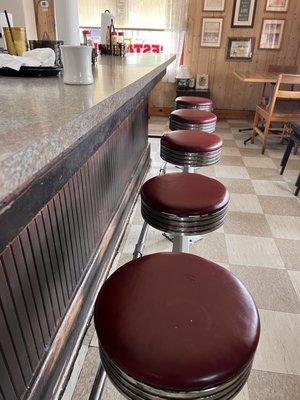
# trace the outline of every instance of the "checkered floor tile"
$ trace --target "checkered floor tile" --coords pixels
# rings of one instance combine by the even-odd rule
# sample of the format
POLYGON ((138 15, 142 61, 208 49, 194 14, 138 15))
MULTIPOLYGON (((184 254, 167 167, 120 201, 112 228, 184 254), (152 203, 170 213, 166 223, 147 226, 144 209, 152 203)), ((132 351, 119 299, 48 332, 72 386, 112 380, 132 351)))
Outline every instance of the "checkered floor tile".
MULTIPOLYGON (((300 200, 293 195, 295 182, 300 168, 299 155, 292 155, 283 176, 279 175, 279 165, 285 146, 278 144, 278 140, 270 143, 265 155, 261 155, 259 142, 243 144, 243 140, 249 136, 249 132, 239 133, 238 128, 251 126, 248 121, 227 121, 218 122, 216 133, 224 139, 224 145, 221 162, 217 165, 199 169, 198 173, 217 178, 225 184, 231 195, 228 217, 223 227, 217 231, 206 235, 203 240, 191 246, 191 253, 197 254, 216 262, 230 270, 244 283, 256 301, 260 313, 262 328, 260 343, 254 362, 254 367, 247 384, 237 396, 235 400, 293 400, 300 399, 300 200)), ((91 323, 84 340, 67 387, 62 400, 88 400, 99 362, 97 336, 91 323)), ((143 222, 138 201, 132 214, 120 248, 113 265, 112 271, 130 260, 143 222)), ((150 228, 144 254, 171 250, 171 244, 160 232, 150 228)), ((152 166, 147 177, 157 175, 162 162, 159 155, 159 139, 150 139, 152 152, 152 166)), ((168 129, 168 119, 157 117, 150 120, 149 133, 157 136, 168 129)), ((124 399, 107 379, 103 396, 104 400, 120 400, 124 399)), ((175 171, 174 167, 170 166, 168 172, 175 171)))

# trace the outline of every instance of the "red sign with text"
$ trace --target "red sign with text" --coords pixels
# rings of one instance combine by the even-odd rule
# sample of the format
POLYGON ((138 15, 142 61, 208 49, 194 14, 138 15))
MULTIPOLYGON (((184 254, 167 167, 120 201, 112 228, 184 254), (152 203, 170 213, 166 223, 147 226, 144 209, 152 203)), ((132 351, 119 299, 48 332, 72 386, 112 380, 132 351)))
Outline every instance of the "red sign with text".
POLYGON ((140 44, 136 43, 138 44, 130 44, 128 47, 128 52, 131 53, 162 53, 163 51, 163 45, 157 44, 140 44))

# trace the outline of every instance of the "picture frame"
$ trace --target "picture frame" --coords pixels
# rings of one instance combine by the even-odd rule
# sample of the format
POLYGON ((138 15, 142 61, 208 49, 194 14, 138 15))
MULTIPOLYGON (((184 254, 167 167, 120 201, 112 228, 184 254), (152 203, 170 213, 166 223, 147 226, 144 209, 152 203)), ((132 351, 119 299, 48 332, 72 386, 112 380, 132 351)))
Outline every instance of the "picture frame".
POLYGON ((216 17, 209 18, 203 17, 202 20, 201 43, 201 47, 211 47, 215 48, 221 46, 221 41, 223 26, 223 18, 214 18, 216 17))
POLYGON ((266 4, 265 11, 268 12, 287 12, 288 10, 289 4, 289 0, 266 0, 266 4))
POLYGON ((251 61, 253 57, 254 47, 255 41, 255 37, 230 37, 228 38, 226 58, 227 60, 240 61, 251 61))
POLYGON ((280 50, 284 31, 285 21, 284 19, 278 19, 264 18, 262 22, 259 45, 259 49, 268 50, 280 50))
POLYGON ((204 0, 203 7, 203 11, 216 11, 223 12, 225 9, 225 0, 204 0))
POLYGON ((234 2, 233 9, 231 27, 234 28, 252 28, 254 25, 255 14, 256 10, 257 0, 235 0, 234 2))
POLYGON ((209 86, 209 76, 206 74, 197 74, 196 77, 196 89, 199 90, 208 90, 209 86))

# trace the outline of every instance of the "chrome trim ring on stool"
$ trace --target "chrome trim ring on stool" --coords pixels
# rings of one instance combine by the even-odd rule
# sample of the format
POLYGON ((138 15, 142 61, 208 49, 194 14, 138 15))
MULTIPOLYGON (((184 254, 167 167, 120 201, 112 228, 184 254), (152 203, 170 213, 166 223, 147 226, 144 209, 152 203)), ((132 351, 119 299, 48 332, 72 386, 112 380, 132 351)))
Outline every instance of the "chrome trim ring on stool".
POLYGON ((201 111, 194 109, 178 109, 170 112, 170 117, 169 126, 171 130, 200 130, 204 131, 208 133, 212 133, 215 131, 216 127, 217 116, 211 112, 205 111, 201 111))
POLYGON ((196 109, 202 111, 212 111, 212 109, 213 103, 211 99, 202 97, 186 96, 180 96, 175 99, 175 103, 176 109, 196 109))
POLYGON ((222 226, 226 218, 229 199, 229 195, 227 190, 223 184, 214 179, 199 174, 183 173, 172 173, 154 177, 144 183, 141 189, 141 212, 144 219, 151 226, 166 233, 173 235, 173 251, 183 251, 188 252, 189 248, 189 236, 198 236, 215 230, 222 226))
POLYGON ((163 399, 192 400, 231 400, 241 390, 250 373, 255 352, 259 341, 260 329, 259 315, 253 299, 242 283, 225 268, 198 256, 182 253, 155 253, 129 262, 113 273, 103 285, 96 300, 94 318, 102 364, 112 382, 128 399, 155 400, 163 399))
POLYGON ((104 351, 100 348, 100 355, 103 366, 109 377, 119 391, 130 399, 152 400, 155 399, 174 399, 183 400, 187 399, 196 400, 224 400, 233 399, 245 384, 250 374, 252 366, 252 360, 242 371, 229 381, 222 385, 197 391, 191 391, 187 392, 181 391, 177 392, 157 389, 144 384, 143 383, 132 378, 114 364, 113 361, 108 358, 104 351))
POLYGON ((220 159, 223 142, 221 138, 214 134, 207 135, 207 133, 202 131, 179 130, 177 131, 165 132, 161 139, 160 155, 163 160, 174 165, 197 167, 208 166, 217 163, 220 159))

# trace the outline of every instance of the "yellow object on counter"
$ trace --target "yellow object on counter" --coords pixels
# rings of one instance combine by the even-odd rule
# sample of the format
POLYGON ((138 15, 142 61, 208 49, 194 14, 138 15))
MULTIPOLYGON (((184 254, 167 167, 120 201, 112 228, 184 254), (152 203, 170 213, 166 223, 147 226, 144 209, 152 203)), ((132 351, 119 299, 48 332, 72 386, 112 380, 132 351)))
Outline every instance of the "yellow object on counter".
POLYGON ((24 52, 28 50, 27 42, 26 29, 27 28, 19 27, 11 27, 12 34, 13 36, 13 41, 12 39, 10 29, 7 27, 3 27, 4 34, 7 47, 7 49, 10 55, 14 55, 21 56, 24 52))

